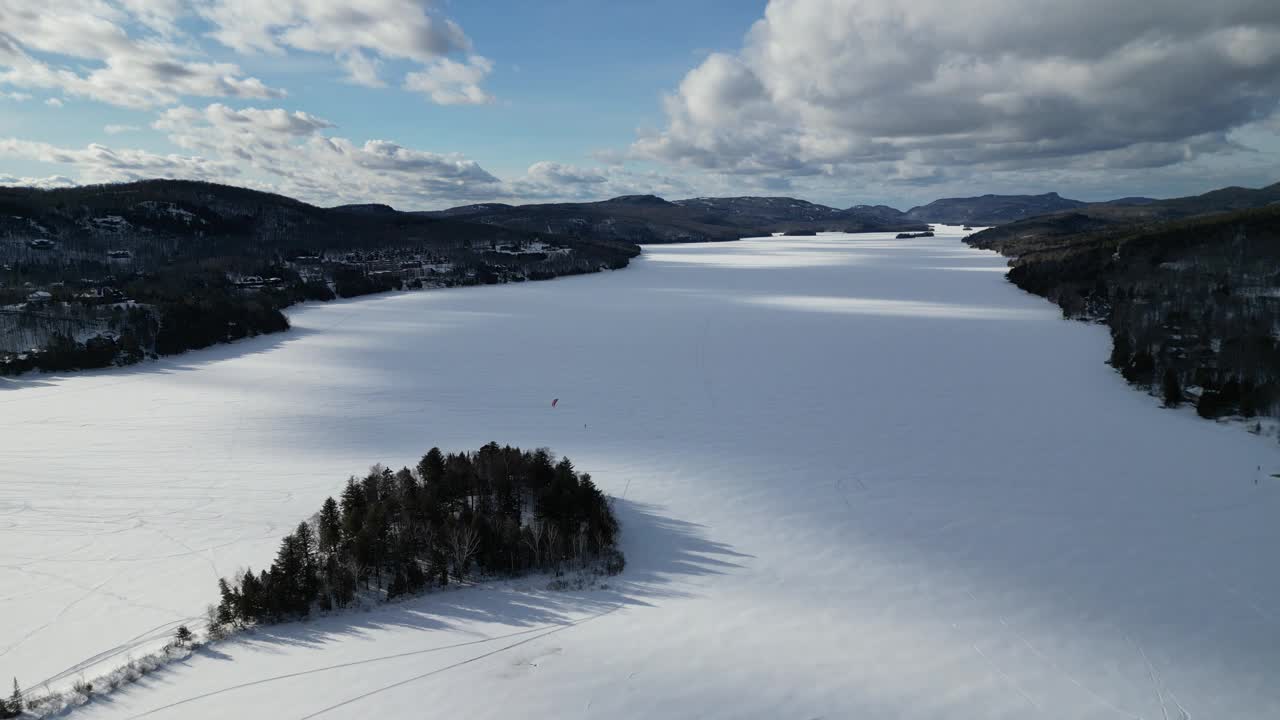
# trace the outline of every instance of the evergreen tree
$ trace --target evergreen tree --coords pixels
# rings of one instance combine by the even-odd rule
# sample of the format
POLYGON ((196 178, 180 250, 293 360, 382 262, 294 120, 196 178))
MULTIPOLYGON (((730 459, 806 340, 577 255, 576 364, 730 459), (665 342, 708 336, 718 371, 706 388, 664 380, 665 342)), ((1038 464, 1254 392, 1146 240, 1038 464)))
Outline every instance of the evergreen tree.
POLYGON ((475 453, 442 453, 437 447, 427 453, 414 471, 374 466, 363 479, 349 478, 340 500, 327 498, 314 527, 304 522, 282 540, 276 558, 266 571, 245 573, 237 588, 224 580, 219 583, 221 602, 215 614, 222 622, 274 622, 306 614, 313 608, 346 607, 354 600, 359 583, 395 598, 472 573, 515 573, 531 569, 558 569, 565 558, 582 565, 596 558, 608 573, 620 572, 624 562, 614 546, 618 527, 605 496, 586 474, 579 475, 567 457, 557 462, 547 449, 530 452, 491 443, 475 453), (537 519, 526 527, 522 508, 533 505, 537 519))
POLYGON ((1109 364, 1116 369, 1122 370, 1129 365, 1132 355, 1131 345, 1127 334, 1116 334, 1113 338, 1113 346, 1109 360, 1109 364))
POLYGON ((342 540, 342 516, 337 503, 333 497, 328 497, 322 507, 318 521, 320 549, 327 553, 335 552, 342 540))
POLYGON ((342 494, 341 506, 342 514, 342 527, 343 535, 350 540, 360 532, 367 508, 367 500, 364 487, 352 477, 348 481, 347 485, 342 494))
POLYGON ((419 475, 426 486, 434 486, 439 484, 443 478, 445 467, 443 455, 439 448, 433 447, 422 459, 418 467, 419 475))
POLYGON ((13 680, 13 690, 9 700, 7 710, 15 716, 20 715, 24 709, 24 702, 16 676, 13 680))
POLYGON ((1175 370, 1170 367, 1165 370, 1162 383, 1162 392, 1164 403, 1166 407, 1177 407, 1184 399, 1180 381, 1175 370))
POLYGON ((220 600, 216 615, 217 623, 222 626, 230 625, 237 620, 237 610, 239 603, 239 599, 237 595, 231 588, 226 578, 220 578, 219 583, 220 600))
POLYGON ((239 604, 237 615, 241 622, 246 623, 257 621, 262 617, 263 600, 261 583, 251 570, 247 570, 241 581, 239 604))

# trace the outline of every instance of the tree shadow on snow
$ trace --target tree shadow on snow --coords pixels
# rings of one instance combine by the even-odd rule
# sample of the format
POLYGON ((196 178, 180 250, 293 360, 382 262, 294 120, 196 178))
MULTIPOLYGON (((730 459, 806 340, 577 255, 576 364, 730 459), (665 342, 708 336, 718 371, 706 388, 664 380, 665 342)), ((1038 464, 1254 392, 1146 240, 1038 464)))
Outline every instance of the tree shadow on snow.
POLYGON ((139 375, 174 374, 192 371, 225 360, 270 352, 282 346, 319 332, 312 329, 295 327, 285 331, 267 334, 188 351, 175 355, 124 366, 85 370, 44 372, 34 371, 16 376, 0 377, 0 391, 44 387, 54 387, 69 379, 80 377, 109 377, 123 382, 139 375))
MULTIPOLYGON (((703 526, 668 516, 657 506, 617 499, 613 508, 622 526, 622 544, 628 567, 618 576, 598 578, 596 585, 580 590, 548 590, 549 575, 540 575, 483 582, 463 587, 453 586, 370 608, 338 611, 296 622, 258 627, 200 650, 192 656, 234 661, 236 649, 279 654, 298 648, 321 650, 336 643, 382 630, 453 631, 454 637, 440 640, 443 645, 487 640, 571 624, 627 607, 652 607, 668 598, 687 597, 697 591, 687 583, 694 578, 731 573, 752 557, 707 537, 703 526)), ((190 664, 190 658, 153 673, 137 685, 141 688, 182 682, 171 670, 190 664)), ((572 581, 575 575, 570 571, 564 577, 572 581)))

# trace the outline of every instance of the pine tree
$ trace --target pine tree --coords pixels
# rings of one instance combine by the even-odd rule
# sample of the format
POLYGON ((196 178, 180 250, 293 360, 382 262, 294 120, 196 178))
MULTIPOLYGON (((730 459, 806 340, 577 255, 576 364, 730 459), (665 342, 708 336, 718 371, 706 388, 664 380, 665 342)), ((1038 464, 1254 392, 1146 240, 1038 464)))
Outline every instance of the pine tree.
POLYGON ((218 624, 222 626, 231 625, 236 619, 239 600, 237 595, 231 588, 228 582, 225 578, 221 578, 219 582, 220 602, 217 609, 216 619, 218 624))
POLYGON ((342 523, 343 535, 349 539, 354 537, 360 532, 367 509, 367 497, 363 487, 352 476, 343 492, 341 501, 342 523))
POLYGON ((1177 407, 1184 400, 1180 381, 1177 374, 1173 368, 1166 368, 1163 378, 1162 387, 1162 392, 1164 403, 1168 408, 1177 407))
POLYGON ((1109 361, 1112 366, 1121 371, 1129 365, 1132 355, 1131 344, 1127 334, 1116 334, 1113 338, 1113 346, 1109 361))
POLYGON ((297 599, 304 614, 319 591, 317 543, 314 532, 306 522, 300 523, 295 533, 297 549, 301 556, 302 562, 302 573, 297 584, 297 589, 301 596, 297 599))
POLYGON ((194 636, 190 629, 184 625, 180 625, 175 632, 175 639, 179 645, 184 646, 188 645, 193 640, 194 636))
POLYGON ((13 691, 9 701, 7 711, 11 713, 15 716, 19 715, 23 712, 24 704, 20 688, 15 676, 13 680, 13 691))
POLYGON ((255 574, 247 571, 236 586, 223 580, 218 587, 223 600, 214 616, 242 622, 274 622, 307 613, 312 607, 346 607, 354 600, 359 583, 397 596, 466 576, 470 567, 485 572, 516 572, 530 568, 557 568, 567 557, 583 563, 598 559, 611 574, 621 571, 623 561, 614 544, 619 529, 607 499, 587 474, 579 474, 567 458, 558 460, 547 450, 528 452, 491 443, 477 452, 444 454, 435 448, 424 457, 414 472, 375 465, 364 478, 350 478, 340 500, 326 499, 315 525, 303 523, 282 540, 278 554, 268 570, 255 574), (538 519, 526 527, 523 508, 533 503, 538 519))
POLYGON ((239 620, 246 624, 260 619, 263 603, 261 583, 251 570, 248 570, 242 578, 237 613, 239 620))
POLYGON ((327 553, 335 552, 342 540, 342 520, 340 511, 337 503, 333 497, 328 497, 322 507, 318 522, 320 548, 327 553))
POLYGON ((431 486, 438 485, 444 477, 445 465, 443 454, 437 447, 433 447, 423 458, 418 467, 419 475, 427 486, 431 486))

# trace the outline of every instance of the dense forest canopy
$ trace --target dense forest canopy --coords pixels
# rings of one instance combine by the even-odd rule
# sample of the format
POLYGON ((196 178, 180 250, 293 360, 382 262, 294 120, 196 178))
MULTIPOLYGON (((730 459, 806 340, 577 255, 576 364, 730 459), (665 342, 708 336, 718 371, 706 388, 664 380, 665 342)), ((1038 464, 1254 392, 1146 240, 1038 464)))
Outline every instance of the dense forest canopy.
MULTIPOLYGON (((1066 316, 1103 322, 1109 326, 1114 343, 1109 362, 1131 382, 1160 395, 1169 407, 1192 401, 1202 416, 1280 417, 1280 209, 1280 205, 1268 204, 1263 207, 1156 223, 1127 224, 1076 213, 1038 218, 977 234, 968 240, 978 247, 992 247, 1014 257, 1008 279, 1022 288, 1058 303, 1066 316)), ((1229 201, 1229 207, 1279 187, 1257 191, 1219 191, 1209 196, 1229 201)), ((1180 212, 1215 206, 1202 196, 1173 202, 1180 212)))
POLYGON ((469 578, 475 574, 506 577, 537 571, 560 573, 568 569, 594 569, 611 575, 621 571, 625 560, 616 545, 620 529, 609 502, 587 474, 579 474, 567 457, 558 460, 546 449, 529 452, 491 442, 473 453, 446 453, 432 447, 415 467, 394 471, 378 465, 362 478, 351 477, 338 497, 327 498, 316 515, 283 539, 276 559, 268 569, 219 581, 220 600, 212 620, 216 628, 303 617, 312 611, 346 607, 363 595, 380 601, 469 578))
POLYGON ((397 289, 520 282, 625 267, 640 249, 625 242, 531 232, 370 207, 320 208, 273 194, 201 182, 159 180, 52 190, 0 187, 0 374, 94 368, 133 362, 289 328, 282 310, 295 302, 357 296, 397 289))

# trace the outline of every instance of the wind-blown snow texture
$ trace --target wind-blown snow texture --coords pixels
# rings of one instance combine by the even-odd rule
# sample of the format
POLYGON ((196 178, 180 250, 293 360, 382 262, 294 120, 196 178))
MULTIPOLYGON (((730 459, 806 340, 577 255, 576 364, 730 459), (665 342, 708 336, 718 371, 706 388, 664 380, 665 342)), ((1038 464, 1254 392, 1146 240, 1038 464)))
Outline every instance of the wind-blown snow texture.
POLYGON ((1280 718, 1280 577, 1274 557, 1280 538, 1280 453, 1270 442, 1158 406, 1105 366, 1105 329, 1059 319, 1057 308, 1002 281, 1000 256, 964 247, 954 234, 902 242, 878 236, 754 240, 727 244, 653 247, 627 271, 536 284, 398 295, 298 309, 292 332, 120 372, 21 380, 0 391, 0 677, 68 684, 87 657, 108 665, 200 612, 222 574, 270 560, 279 537, 372 461, 409 465, 432 444, 463 450, 491 440, 564 452, 618 499, 628 569, 608 590, 557 593, 509 588, 446 591, 382 609, 268 629, 218 646, 83 711, 87 718, 353 717, 1164 718, 1280 718))

